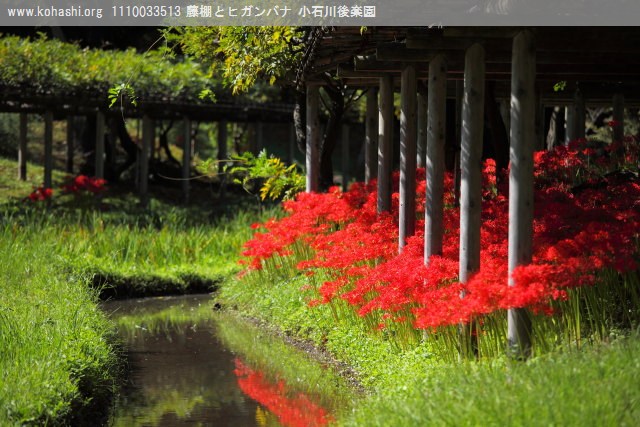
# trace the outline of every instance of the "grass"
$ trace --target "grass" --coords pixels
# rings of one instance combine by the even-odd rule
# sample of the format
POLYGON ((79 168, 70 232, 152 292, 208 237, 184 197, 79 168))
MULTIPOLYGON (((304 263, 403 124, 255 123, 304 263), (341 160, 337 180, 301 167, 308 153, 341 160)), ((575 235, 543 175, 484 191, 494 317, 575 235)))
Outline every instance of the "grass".
POLYGON ((81 423, 90 416, 94 419, 100 419, 100 408, 105 408, 112 393, 117 372, 114 350, 110 344, 111 326, 96 305, 96 294, 89 289, 86 277, 68 275, 61 268, 50 244, 31 245, 31 236, 15 232, 9 227, 5 226, 0 229, 0 368, 3 375, 0 386, 0 425, 21 424, 81 423), (88 413, 89 409, 98 412, 88 413))
POLYGON ((640 346, 640 339, 636 337, 613 344, 584 351, 546 355, 523 364, 509 364, 502 360, 491 363, 467 363, 426 369, 419 375, 399 377, 395 383, 383 389, 374 397, 357 406, 356 411, 342 419, 344 426, 396 426, 407 425, 460 426, 525 426, 529 425, 562 426, 636 426, 640 417, 640 390, 637 386, 637 377, 640 372, 640 362, 637 357, 640 346))
POLYGON ((410 345, 397 335, 403 332, 392 329, 373 331, 368 321, 354 315, 352 309, 340 303, 309 308, 307 303, 316 297, 315 288, 325 280, 322 273, 309 277, 302 274, 291 274, 286 266, 250 273, 239 279, 225 283, 218 299, 224 305, 277 326, 287 333, 310 339, 353 367, 370 393, 342 412, 338 420, 338 425, 361 426, 469 425, 636 425, 640 415, 640 391, 635 380, 640 374, 640 363, 635 356, 640 349, 640 336, 619 331, 604 344, 562 345, 524 363, 511 363, 504 357, 486 359, 480 362, 443 360, 432 340, 420 339, 410 345))
MULTIPOLYGON (((120 297, 210 290, 240 269, 237 263, 242 243, 250 236, 249 223, 279 213, 276 209, 261 213, 229 198, 227 204, 214 210, 210 202, 188 207, 177 207, 154 197, 147 209, 138 208, 135 196, 112 189, 98 200, 74 200, 72 195, 56 195, 51 203, 28 204, 24 199, 41 182, 42 170, 38 165, 29 164, 29 181, 20 182, 15 179, 16 161, 0 159, 0 370, 3 374, 0 384, 0 425, 17 424, 89 424, 100 419, 100 410, 106 412, 118 374, 118 355, 113 344, 113 326, 97 308, 99 297, 120 297)), ((63 180, 64 175, 55 172, 54 187, 63 180)))

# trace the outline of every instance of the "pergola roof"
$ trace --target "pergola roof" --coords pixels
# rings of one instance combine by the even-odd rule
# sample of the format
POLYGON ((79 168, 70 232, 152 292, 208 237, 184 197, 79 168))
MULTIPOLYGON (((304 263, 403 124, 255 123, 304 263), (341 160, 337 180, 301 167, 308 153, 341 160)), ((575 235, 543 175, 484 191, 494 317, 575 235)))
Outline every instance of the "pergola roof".
POLYGON ((107 104, 106 93, 98 97, 94 92, 70 94, 66 96, 44 94, 25 91, 12 87, 0 87, 0 112, 15 112, 40 113, 51 110, 58 116, 94 114, 97 110, 101 109, 112 115, 124 115, 128 117, 140 117, 145 113, 156 119, 180 119, 185 117, 197 121, 213 121, 224 120, 234 122, 253 121, 276 122, 290 122, 293 109, 293 105, 284 103, 232 102, 225 100, 217 102, 202 102, 196 103, 181 99, 173 99, 166 97, 146 97, 139 100, 136 106, 125 100, 121 105, 116 105, 110 109, 106 109, 107 104))
MULTIPOLYGON (((305 66, 304 73, 307 83, 322 82, 321 76, 326 73, 342 78, 345 83, 355 86, 378 86, 378 77, 391 73, 399 84, 400 70, 405 63, 415 64, 419 78, 427 78, 428 62, 437 55, 444 55, 448 68, 448 79, 459 80, 463 79, 465 50, 476 42, 484 46, 486 54, 486 80, 495 82, 496 97, 508 97, 511 77, 511 60, 512 36, 522 28, 506 27, 462 27, 440 28, 418 27, 330 27, 316 33, 316 46, 305 66)), ((536 60, 537 64, 536 85, 544 102, 569 103, 577 85, 591 103, 609 102, 612 91, 624 92, 628 103, 640 103, 640 28, 632 27, 538 27, 532 29, 536 38, 536 60), (554 83, 566 81, 565 91, 554 90, 554 83)))

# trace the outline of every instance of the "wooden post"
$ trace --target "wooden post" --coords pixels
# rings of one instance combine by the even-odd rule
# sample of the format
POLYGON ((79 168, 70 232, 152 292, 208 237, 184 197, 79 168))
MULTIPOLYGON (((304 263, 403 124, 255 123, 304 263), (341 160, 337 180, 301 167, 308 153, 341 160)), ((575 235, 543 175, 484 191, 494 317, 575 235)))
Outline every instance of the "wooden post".
POLYGON ((394 118, 393 103, 394 98, 393 87, 393 80, 391 74, 380 78, 380 86, 378 134, 378 170, 377 193, 377 213, 391 210, 391 182, 393 151, 393 122, 394 118))
POLYGON ((318 192, 319 163, 319 144, 320 134, 319 111, 319 86, 307 86, 306 115, 306 192, 318 192))
POLYGON ((399 207, 399 251, 406 245, 406 239, 415 234, 416 211, 415 201, 416 191, 417 126, 417 86, 416 71, 414 65, 405 65, 401 74, 401 105, 400 128, 400 160, 399 207))
POLYGON ((191 162, 191 138, 192 136, 191 121, 188 116, 184 116, 183 121, 183 148, 182 171, 182 189, 185 204, 189 202, 190 184, 191 162))
POLYGON ((438 55, 429 63, 428 111, 426 169, 426 178, 427 182, 425 216, 424 262, 428 265, 431 255, 442 255, 443 233, 443 224, 444 206, 443 202, 444 188, 444 160, 445 137, 447 66, 443 56, 438 55))
POLYGON ((585 133, 586 111, 584 96, 581 91, 578 88, 574 96, 575 120, 575 127, 574 131, 575 139, 585 139, 585 133))
POLYGON ((613 97, 613 118, 614 122, 613 133, 613 141, 623 141, 624 137, 624 95, 620 93, 616 93, 613 97))
POLYGON ((217 158, 218 162, 218 172, 222 173, 224 169, 225 163, 228 157, 228 129, 226 121, 218 121, 218 133, 217 137, 218 153, 217 158))
POLYGON ((342 187, 343 191, 347 192, 350 176, 349 177, 350 156, 349 131, 349 124, 344 123, 342 125, 341 139, 342 163, 342 187))
POLYGON ((22 112, 20 113, 19 134, 18 164, 18 176, 19 180, 25 181, 27 178, 27 169, 28 147, 27 143, 28 141, 28 117, 26 113, 22 112))
POLYGON ((419 169, 425 167, 426 163, 428 125, 427 113, 428 93, 419 90, 417 97, 417 152, 416 165, 419 169))
MULTIPOLYGON (((509 286, 515 286, 512 274, 516 266, 530 264, 532 257, 533 223, 533 156, 535 144, 535 92, 534 87, 536 72, 536 56, 534 35, 528 30, 524 30, 513 39, 511 98, 511 127, 509 193, 509 218, 508 251, 509 286)), ((513 308, 508 310, 508 345, 510 355, 520 358, 527 358, 531 352, 531 321, 527 310, 523 308, 513 308)))
POLYGON ((139 181, 140 201, 141 205, 146 207, 148 203, 148 191, 149 163, 150 153, 152 146, 152 142, 154 138, 154 122, 146 113, 143 117, 142 130, 142 147, 140 155, 140 176, 139 181))
POLYGON ((365 137, 365 183, 369 183, 373 179, 377 178, 377 157, 378 135, 378 92, 376 88, 372 88, 367 92, 366 99, 365 137))
POLYGON ((53 158, 52 149, 53 151, 53 114, 51 110, 47 110, 44 117, 45 121, 44 134, 44 188, 52 188, 52 180, 53 158))
POLYGON ((95 163, 95 177, 100 178, 104 178, 105 152, 105 116, 102 111, 98 110, 96 114, 96 128, 95 163))

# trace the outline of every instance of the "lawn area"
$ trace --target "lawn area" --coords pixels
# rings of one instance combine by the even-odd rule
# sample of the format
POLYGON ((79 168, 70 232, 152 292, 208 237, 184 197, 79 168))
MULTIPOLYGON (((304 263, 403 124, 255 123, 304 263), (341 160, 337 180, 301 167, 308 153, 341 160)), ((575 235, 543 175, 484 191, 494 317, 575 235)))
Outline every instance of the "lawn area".
MULTIPOLYGON (((100 298, 211 291, 225 279, 239 271, 238 259, 242 244, 251 234, 250 224, 258 217, 263 219, 278 212, 266 210, 261 217, 256 208, 230 204, 226 212, 220 209, 216 215, 200 206, 174 207, 158 199, 152 199, 149 209, 142 210, 133 196, 106 192, 97 200, 73 201, 71 195, 54 195, 50 203, 24 201, 41 175, 41 168, 29 164, 34 180, 23 183, 14 180, 15 162, 2 160, 0 222, 0 370, 3 374, 0 390, 0 424, 76 424, 105 415, 119 376, 119 354, 113 338, 113 327, 97 307, 100 298)), ((63 175, 56 175, 58 183, 63 175)))

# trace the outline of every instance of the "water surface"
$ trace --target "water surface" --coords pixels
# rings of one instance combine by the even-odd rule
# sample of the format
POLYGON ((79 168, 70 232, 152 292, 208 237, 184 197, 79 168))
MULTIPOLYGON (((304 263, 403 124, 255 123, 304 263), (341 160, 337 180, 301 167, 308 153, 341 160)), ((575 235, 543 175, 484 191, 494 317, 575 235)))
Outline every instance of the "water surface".
POLYGON ((331 373, 307 360, 297 360, 305 357, 285 347, 285 343, 273 343, 274 337, 266 337, 254 327, 240 325, 236 322, 227 322, 213 311, 210 295, 135 299, 105 303, 103 307, 118 326, 118 332, 125 346, 128 369, 127 380, 112 412, 110 424, 114 426, 302 426, 324 425, 333 419, 331 413, 336 407, 337 390, 324 390, 338 384, 331 373), (301 368, 303 372, 294 372, 301 368))

